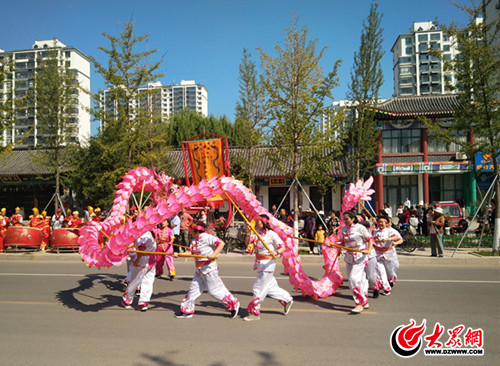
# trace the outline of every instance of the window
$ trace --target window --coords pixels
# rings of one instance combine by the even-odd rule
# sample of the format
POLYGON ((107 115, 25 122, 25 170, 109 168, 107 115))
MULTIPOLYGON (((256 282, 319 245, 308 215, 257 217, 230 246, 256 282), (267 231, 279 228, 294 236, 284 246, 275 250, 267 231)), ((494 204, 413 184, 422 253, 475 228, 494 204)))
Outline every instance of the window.
POLYGON ((421 34, 419 35, 418 36, 418 41, 421 42, 427 42, 428 40, 428 34, 421 34))
POLYGON ((413 40, 412 37, 406 37, 405 40, 405 44, 408 46, 413 44, 413 40))
POLYGON ((433 43, 435 42, 431 43, 431 48, 434 49, 440 49, 440 43, 433 43))
POLYGON ((402 79, 401 77, 399 83, 402 84, 412 84, 413 82, 413 78, 409 77, 403 77, 402 79))
POLYGON ((428 82, 429 80, 429 75, 421 75, 420 80, 422 82, 428 82))
POLYGON ((400 63, 410 63, 412 62, 412 58, 410 57, 400 57, 399 60, 400 63))
POLYGON ((435 82, 439 82, 440 80, 441 79, 439 74, 433 74, 431 78, 432 81, 435 82))
POLYGON ((425 72, 429 71, 429 65, 420 65, 420 71, 425 72))
POLYGON ((428 85, 424 85, 426 86, 421 86, 420 90, 421 94, 427 94, 429 93, 429 89, 430 90, 428 85))
MULTIPOLYGON (((432 153, 439 152, 456 152, 460 151, 460 145, 454 142, 449 143, 441 142, 443 141, 438 141, 429 136, 428 145, 428 152, 432 153)), ((449 134, 452 138, 452 139, 457 140, 463 142, 467 142, 467 133, 464 131, 456 132, 458 131, 450 131, 449 134)))
POLYGON ((413 93, 413 88, 400 88, 400 95, 414 94, 413 93))
POLYGON ((431 41, 437 41, 435 40, 439 41, 440 39, 440 33, 432 33, 430 36, 431 41))
POLYGON ((431 67, 431 71, 436 72, 440 71, 441 69, 440 64, 432 64, 431 67))
POLYGON ((452 57, 451 58, 451 54, 444 54, 444 59, 447 61, 451 61, 452 57))
POLYGON ((450 46, 448 45, 443 45, 443 51, 445 52, 449 52, 450 50, 450 46))
POLYGON ((420 51, 418 52, 426 52, 428 49, 428 45, 425 43, 421 43, 423 44, 419 44, 418 50, 420 51))
POLYGON ((449 41, 449 36, 447 35, 443 35, 443 41, 445 42, 449 41))
POLYGON ((412 67, 401 67, 400 70, 400 74, 411 74, 412 72, 412 67))
POLYGON ((383 153, 386 154, 413 153, 419 153, 421 144, 421 129, 402 129, 400 130, 388 130, 382 131, 382 139, 383 153))
POLYGON ((412 54, 413 52, 413 51, 412 47, 406 47, 405 51, 407 55, 408 54, 412 54))
POLYGON ((427 54, 421 54, 420 57, 420 62, 425 62, 429 60, 429 55, 427 54))

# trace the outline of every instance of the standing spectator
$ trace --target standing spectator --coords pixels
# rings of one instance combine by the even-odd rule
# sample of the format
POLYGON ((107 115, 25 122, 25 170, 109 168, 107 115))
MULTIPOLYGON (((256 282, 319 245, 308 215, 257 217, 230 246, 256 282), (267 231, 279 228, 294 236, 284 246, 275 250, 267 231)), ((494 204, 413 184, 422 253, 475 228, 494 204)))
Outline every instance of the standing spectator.
POLYGON ((271 213, 274 217, 278 217, 279 213, 278 213, 276 204, 273 204, 271 208, 271 213))
POLYGON ((431 256, 436 257, 443 257, 443 242, 442 242, 445 223, 445 219, 443 213, 442 207, 438 207, 433 210, 434 211, 429 231, 430 235, 431 256))
POLYGON ((409 208, 405 206, 403 209, 403 212, 400 219, 400 224, 409 224, 410 213, 409 208))
MULTIPOLYGON (((310 209, 306 209, 305 213, 304 222, 304 227, 303 229, 307 239, 314 240, 314 237, 316 229, 316 218, 312 215, 313 211, 310 209)), ((313 254, 314 252, 314 244, 313 242, 309 242, 309 254, 313 254)))
POLYGON ((42 216, 41 226, 43 239, 42 240, 42 250, 45 250, 46 247, 48 247, 50 235, 50 217, 47 217, 47 212, 43 211, 41 216, 42 216))
POLYGON ((384 203, 384 210, 387 216, 391 219, 392 219, 392 210, 389 206, 388 203, 384 203))
MULTIPOLYGON (((326 232, 323 228, 322 224, 318 224, 318 228, 315 234, 315 241, 318 242, 324 243, 326 238, 327 233, 326 232)), ((321 245, 323 244, 317 243, 318 255, 320 255, 322 254, 322 250, 321 245)))
POLYGON ((409 198, 410 197, 406 197, 406 199, 404 203, 404 207, 407 207, 409 210, 411 207, 411 202, 409 198))
POLYGON ((61 210, 62 209, 58 208, 55 215, 53 215, 51 221, 53 230, 54 229, 59 229, 63 227, 64 217, 61 212, 61 210))
MULTIPOLYGON (((176 216, 173 216, 170 222, 170 226, 173 232, 175 238, 174 240, 174 244, 180 244, 180 219, 178 214, 174 215, 176 216)), ((181 252, 181 248, 177 245, 173 245, 173 251, 178 253, 181 252)))
POLYGON ((429 209, 429 204, 426 202, 423 207, 422 222, 422 234, 426 236, 428 235, 429 227, 428 215, 430 208, 429 209))
POLYGON ((180 220, 180 244, 187 247, 189 246, 189 229, 191 225, 193 222, 193 217, 187 213, 185 209, 183 208, 179 216, 180 220))
POLYGON ((340 226, 340 218, 339 220, 340 213, 336 211, 332 210, 330 210, 329 215, 329 217, 326 222, 328 230, 328 234, 331 235, 333 234, 336 235, 337 231, 340 226))
POLYGON ((424 208, 422 204, 418 204, 417 208, 418 228, 417 231, 419 235, 423 235, 424 230, 423 229, 424 223, 423 225, 423 220, 425 215, 424 212, 424 208))
POLYGON ((396 212, 396 217, 401 220, 401 217, 403 213, 403 205, 401 204, 399 204, 397 209, 396 212))
POLYGON ((286 209, 285 208, 281 208, 279 212, 278 219, 279 220, 289 226, 293 227, 293 220, 291 216, 291 215, 288 214, 286 209))

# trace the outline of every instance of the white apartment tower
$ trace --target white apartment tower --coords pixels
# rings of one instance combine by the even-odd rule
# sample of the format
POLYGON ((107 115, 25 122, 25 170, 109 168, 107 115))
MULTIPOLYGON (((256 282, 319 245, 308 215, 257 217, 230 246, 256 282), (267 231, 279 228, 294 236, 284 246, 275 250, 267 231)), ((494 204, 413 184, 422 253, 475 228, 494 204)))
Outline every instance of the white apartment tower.
MULTIPOLYGON (((40 41, 35 41, 31 49, 7 51, 0 49, 0 61, 11 60, 14 64, 14 68, 11 81, 0 86, 0 100, 5 100, 9 94, 16 97, 23 97, 33 85, 35 75, 39 61, 47 55, 49 50, 57 50, 64 61, 75 74, 79 86, 86 90, 90 90, 90 61, 88 57, 76 48, 67 46, 56 39, 40 41)), ((33 127, 33 133, 28 137, 23 139, 15 148, 43 147, 42 142, 42 137, 37 131, 37 122, 36 109, 31 106, 27 106, 17 112, 17 117, 12 129, 4 131, 1 141, 2 145, 13 144, 28 131, 33 127)), ((71 142, 84 143, 90 136, 90 115, 88 111, 90 107, 90 96, 80 90, 77 95, 78 101, 77 107, 73 108, 70 123, 74 125, 69 139, 71 142)))
MULTIPOLYGON (((149 85, 138 90, 139 93, 146 91, 157 90, 157 92, 148 94, 148 97, 140 100, 133 100, 131 107, 135 108, 140 107, 147 108, 148 104, 155 113, 161 115, 165 120, 171 115, 186 108, 197 112, 208 117, 208 107, 207 90, 205 86, 201 84, 196 84, 195 80, 182 80, 180 85, 174 85, 164 86, 159 81, 147 84, 149 85)), ((100 96, 101 108, 111 115, 115 115, 117 112, 118 101, 112 99, 110 90, 105 90, 100 92, 100 96)), ((103 127, 101 120, 101 128, 103 127)))
POLYGON ((437 49, 442 51, 445 59, 453 59, 458 54, 458 50, 454 47, 450 39, 442 30, 438 29, 432 21, 425 22, 414 22, 408 33, 399 35, 391 50, 393 54, 394 86, 395 96, 421 96, 452 93, 448 84, 455 85, 454 73, 450 70, 444 70, 442 61, 436 55, 432 55, 428 50, 437 49))

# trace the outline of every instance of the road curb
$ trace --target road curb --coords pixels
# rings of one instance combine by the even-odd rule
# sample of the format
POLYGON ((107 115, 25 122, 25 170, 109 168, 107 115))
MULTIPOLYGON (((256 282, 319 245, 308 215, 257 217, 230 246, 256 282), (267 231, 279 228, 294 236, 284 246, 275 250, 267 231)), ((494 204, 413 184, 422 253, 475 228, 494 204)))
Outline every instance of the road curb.
MULTIPOLYGON (((418 251, 411 253, 399 253, 398 257, 400 265, 464 265, 487 266, 500 266, 500 256, 488 257, 482 257, 469 251, 463 250, 458 251, 452 258, 454 250, 445 250, 444 257, 430 257, 430 252, 427 251, 423 252, 418 251)), ((63 253, 39 252, 5 253, 0 253, 0 262, 5 261, 43 261, 66 262, 83 262, 79 253, 63 253)), ((250 263, 254 261, 254 255, 246 255, 238 253, 219 254, 218 262, 246 262, 250 263)), ((316 263, 320 264, 324 263, 322 256, 316 255, 302 255, 300 257, 303 263, 307 264, 312 263, 316 263)), ((193 259, 187 258, 177 258, 176 261, 181 262, 189 262, 193 259)))

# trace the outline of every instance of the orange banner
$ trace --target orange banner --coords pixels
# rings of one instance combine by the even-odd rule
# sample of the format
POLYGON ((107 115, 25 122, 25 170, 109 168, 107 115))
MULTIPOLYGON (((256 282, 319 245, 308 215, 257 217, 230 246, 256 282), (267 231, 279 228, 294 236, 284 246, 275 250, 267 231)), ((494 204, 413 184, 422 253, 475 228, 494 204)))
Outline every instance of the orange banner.
MULTIPOLYGON (((192 175, 193 184, 198 185, 202 179, 208 180, 215 176, 221 178, 224 174, 223 143, 223 139, 214 139, 212 140, 205 140, 201 141, 185 142, 188 152, 192 175)), ((212 203, 211 206, 219 206, 219 203, 222 202, 222 197, 217 196, 210 199, 212 203)))

